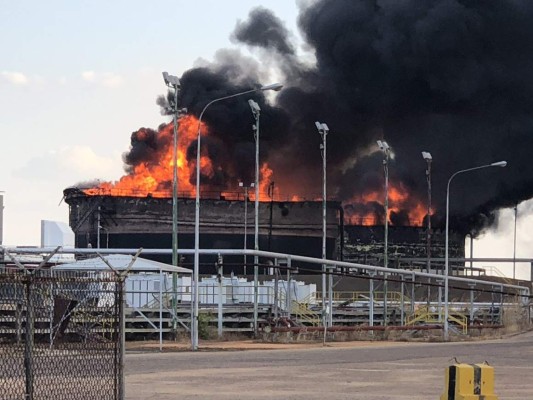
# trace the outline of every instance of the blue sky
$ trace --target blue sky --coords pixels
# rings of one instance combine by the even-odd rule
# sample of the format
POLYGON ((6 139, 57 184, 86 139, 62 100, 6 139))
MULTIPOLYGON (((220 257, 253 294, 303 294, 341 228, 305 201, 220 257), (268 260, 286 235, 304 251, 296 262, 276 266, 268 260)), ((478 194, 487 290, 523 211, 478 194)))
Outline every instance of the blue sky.
POLYGON ((45 1, 2 1, 0 8, 0 121, 2 146, 0 191, 5 191, 4 244, 35 245, 40 243, 40 219, 68 220, 68 209, 64 203, 60 205, 63 189, 79 181, 96 179, 117 179, 123 174, 121 154, 128 149, 130 133, 142 127, 156 127, 167 119, 161 116, 155 102, 157 96, 167 92, 160 73, 165 70, 178 76, 200 60, 212 60, 218 48, 233 48, 230 37, 238 19, 245 19, 252 8, 261 5, 275 11, 295 32, 297 7, 292 1, 272 1, 240 0, 231 2, 211 1, 45 1))
MULTIPOLYGON (((271 10, 282 19, 293 33, 297 33, 296 24, 299 1, 282 0, 186 1, 14 1, 0 0, 0 125, 2 144, 0 191, 5 191, 4 230, 4 245, 38 245, 40 241, 40 219, 68 221, 68 207, 61 201, 63 189, 79 181, 96 179, 117 179, 123 174, 121 154, 128 149, 130 134, 141 127, 156 127, 167 119, 160 115, 154 99, 166 90, 161 77, 163 69, 178 76, 201 59, 211 61, 219 48, 235 48, 229 39, 238 19, 245 19, 252 8, 260 5, 271 10)), ((502 222, 498 232, 490 232, 475 245, 475 256, 512 256, 512 224, 502 222)), ((533 239, 526 230, 531 221, 524 218, 519 222, 518 256, 526 256, 533 239)), ((511 221, 512 214, 504 214, 502 221, 511 221)))

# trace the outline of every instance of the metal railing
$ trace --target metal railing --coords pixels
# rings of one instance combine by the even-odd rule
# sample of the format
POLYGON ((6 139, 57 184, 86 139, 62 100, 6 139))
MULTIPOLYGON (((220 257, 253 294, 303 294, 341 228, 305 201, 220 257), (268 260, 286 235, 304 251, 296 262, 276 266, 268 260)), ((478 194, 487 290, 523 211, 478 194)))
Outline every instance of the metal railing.
MULTIPOLYGON (((444 316, 443 306, 433 306, 429 308, 424 306, 418 308, 415 312, 407 316, 405 324, 408 325, 414 325, 422 323, 429 324, 442 323, 444 316)), ((459 326, 465 336, 468 332, 468 316, 455 310, 450 310, 448 317, 449 321, 459 326)))
MULTIPOLYGON (((333 291, 333 301, 338 304, 339 303, 345 303, 365 302, 369 301, 372 294, 374 301, 379 302, 383 302, 385 299, 385 292, 381 291, 373 291, 372 293, 369 291, 333 291)), ((401 292, 391 291, 386 292, 387 301, 391 303, 395 303, 399 304, 402 303, 402 296, 403 298, 403 302, 407 303, 411 301, 409 297, 404 294, 403 297, 401 292)), ((321 299, 321 292, 317 292, 317 299, 321 299)))
MULTIPOLYGON (((259 257, 262 263, 285 268, 289 271, 297 268, 300 263, 305 264, 307 269, 311 264, 317 271, 325 263, 328 272, 360 279, 368 279, 370 285, 375 281, 391 280, 398 282, 407 281, 428 284, 428 287, 439 287, 439 290, 443 288, 442 282, 443 276, 440 274, 402 269, 390 268, 340 261, 287 254, 253 250, 231 249, 201 249, 200 254, 213 256, 240 255, 255 256, 259 257)), ((497 285, 493 282, 480 279, 475 279, 457 276, 448 276, 449 289, 471 291, 474 286, 476 291, 483 291, 495 294, 500 293, 509 297, 514 296, 524 306, 529 306, 530 292, 528 287, 513 284, 503 283, 497 285)), ((130 254, 139 253, 156 255, 171 254, 171 249, 143 249, 142 252, 135 249, 61 249, 59 253, 92 254, 98 252, 104 254, 115 253, 130 254)), ((7 248, 8 251, 31 254, 40 253, 48 253, 50 249, 28 248, 7 248)), ((194 249, 179 249, 179 255, 194 255, 194 249)), ((370 310, 370 324, 372 326, 373 310, 371 305, 370 310)))

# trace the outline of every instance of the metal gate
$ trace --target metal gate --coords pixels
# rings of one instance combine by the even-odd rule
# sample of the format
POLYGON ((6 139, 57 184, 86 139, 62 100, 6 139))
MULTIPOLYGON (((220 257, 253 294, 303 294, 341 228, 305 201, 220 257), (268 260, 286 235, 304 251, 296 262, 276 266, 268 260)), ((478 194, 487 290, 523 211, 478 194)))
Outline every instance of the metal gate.
POLYGON ((56 400, 123 399, 122 304, 123 297, 121 277, 110 271, 95 272, 63 271, 0 271, 0 399, 52 399, 56 400))

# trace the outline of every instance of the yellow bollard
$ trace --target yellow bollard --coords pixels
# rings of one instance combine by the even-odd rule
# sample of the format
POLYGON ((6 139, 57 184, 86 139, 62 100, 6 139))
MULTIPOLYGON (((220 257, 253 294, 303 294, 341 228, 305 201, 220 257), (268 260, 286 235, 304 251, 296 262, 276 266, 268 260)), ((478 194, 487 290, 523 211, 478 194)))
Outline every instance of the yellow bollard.
POLYGON ((445 392, 441 395, 440 400, 498 400, 498 398, 494 393, 494 368, 486 364, 474 364, 474 365, 462 363, 450 366, 446 369, 445 380, 445 392))
POLYGON ((480 385, 480 399, 487 400, 498 400, 498 397, 494 393, 494 369, 492 366, 485 364, 477 364, 473 367, 479 369, 479 373, 480 377, 479 381, 480 385))

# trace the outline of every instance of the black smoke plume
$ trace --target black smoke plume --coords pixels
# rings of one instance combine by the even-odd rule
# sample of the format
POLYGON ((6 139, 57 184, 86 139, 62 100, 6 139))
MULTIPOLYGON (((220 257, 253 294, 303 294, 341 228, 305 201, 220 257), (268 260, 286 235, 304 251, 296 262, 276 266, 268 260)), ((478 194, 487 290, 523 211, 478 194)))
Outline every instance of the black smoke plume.
MULTIPOLYGON (((366 192, 383 190, 382 156, 377 150, 376 139, 387 140, 396 156, 389 164, 390 182, 409 191, 414 201, 426 202, 426 165, 420 151, 432 153, 432 199, 436 222, 443 220, 448 179, 457 171, 502 160, 508 161, 508 168, 489 168, 458 175, 451 183, 451 214, 454 227, 463 232, 475 233, 494 222, 494 210, 531 198, 533 194, 533 167, 529 153, 533 147, 533 7, 529 0, 482 1, 478 0, 320 0, 301 8, 298 24, 307 52, 314 53, 315 63, 302 62, 291 33, 273 13, 263 8, 252 9, 247 20, 238 22, 231 39, 257 51, 259 58, 283 75, 284 88, 272 106, 260 92, 252 96, 261 106, 261 158, 270 162, 278 188, 286 195, 308 193, 320 196, 321 174, 320 137, 313 123, 318 120, 330 126, 327 147, 329 193, 349 204, 352 198, 366 192)), ((234 52, 222 51, 214 63, 184 72, 179 102, 197 117, 210 100, 268 83, 260 65, 234 52)), ((210 107, 204 118, 222 144, 219 150, 227 152, 239 180, 253 177, 253 142, 251 113, 245 97, 218 103, 210 107)), ((406 210, 400 210, 392 219, 399 224, 406 224, 406 210)), ((354 211, 362 206, 351 204, 354 211)))

